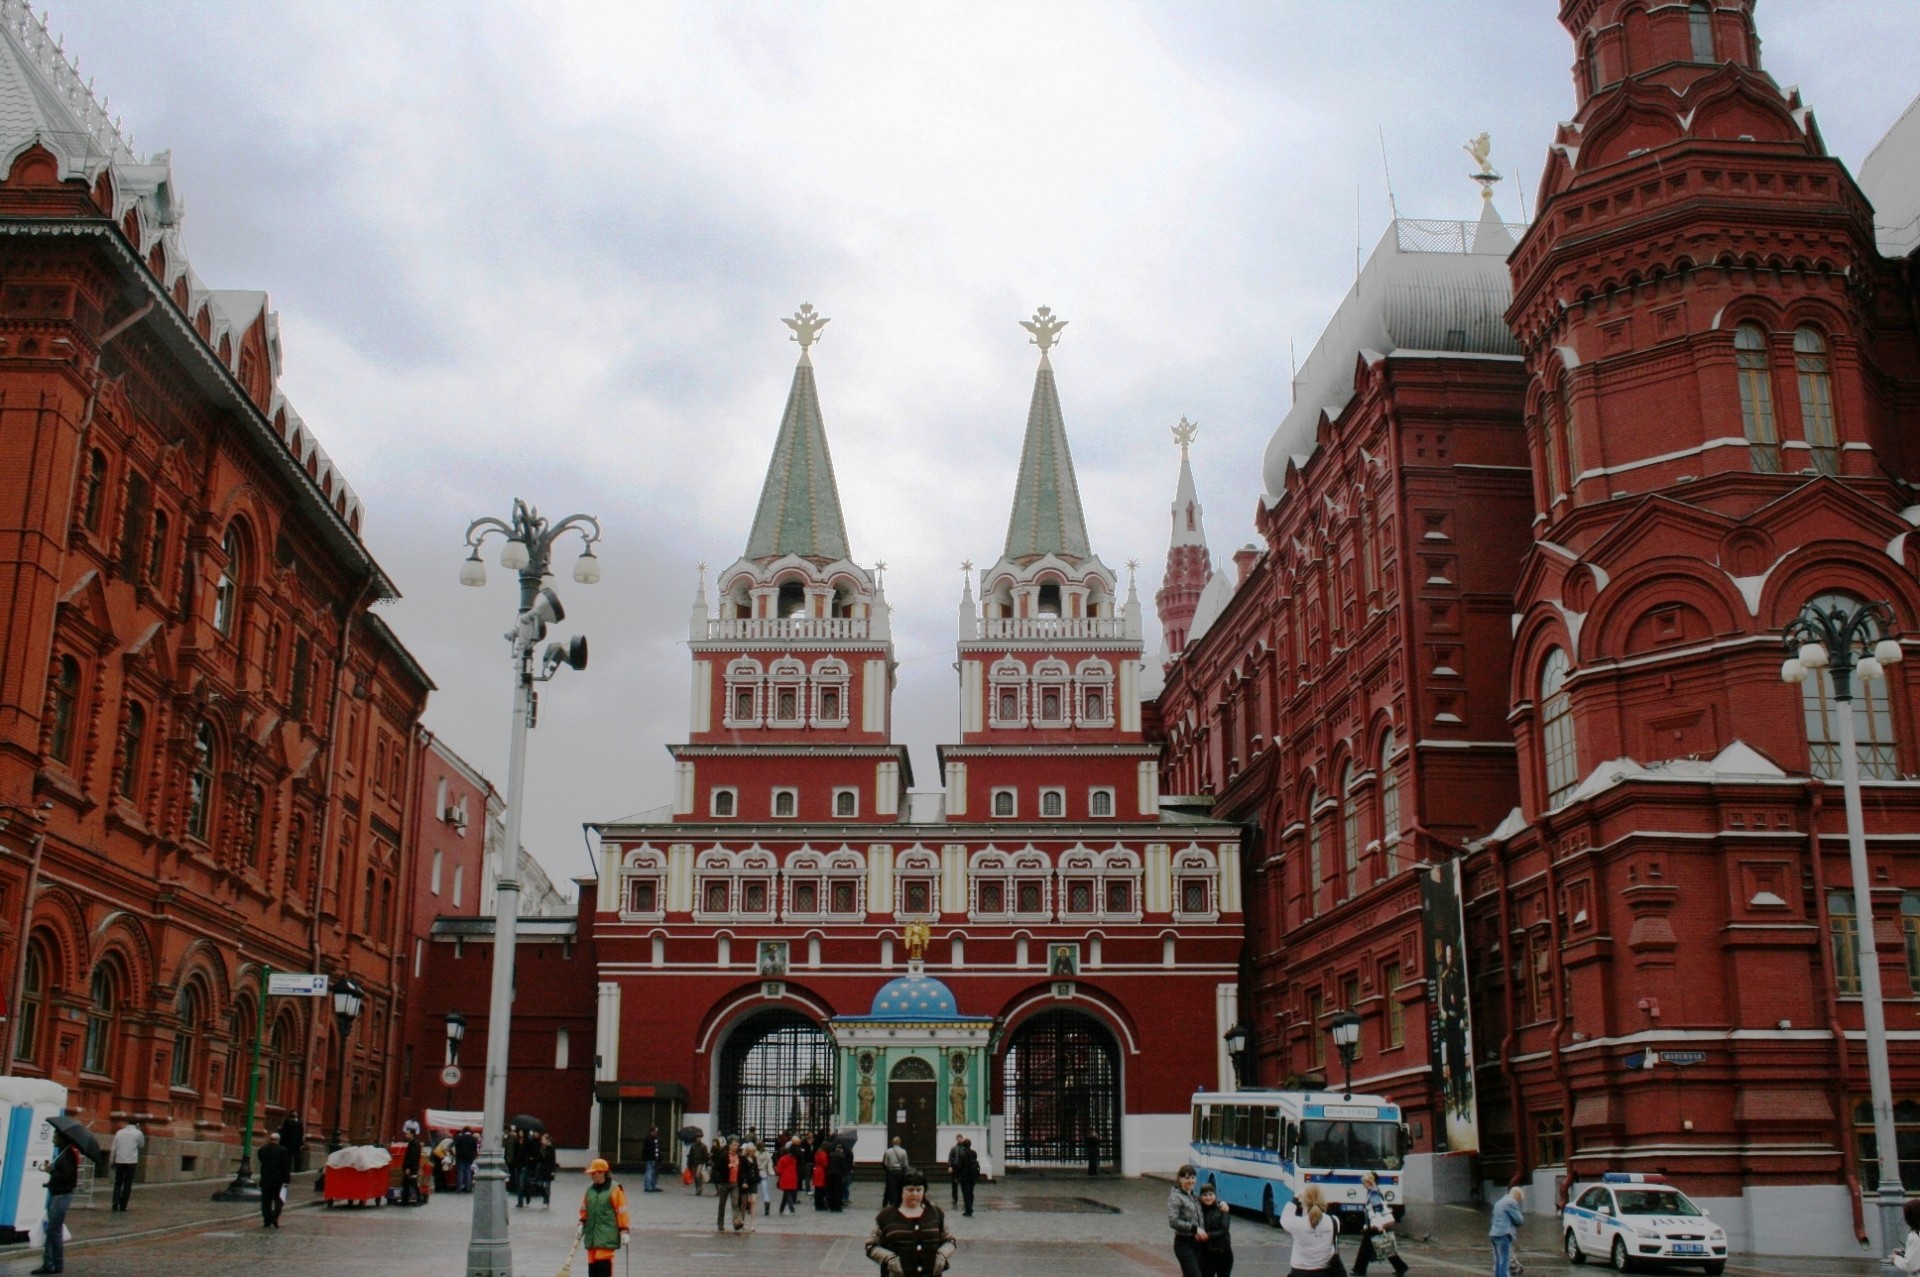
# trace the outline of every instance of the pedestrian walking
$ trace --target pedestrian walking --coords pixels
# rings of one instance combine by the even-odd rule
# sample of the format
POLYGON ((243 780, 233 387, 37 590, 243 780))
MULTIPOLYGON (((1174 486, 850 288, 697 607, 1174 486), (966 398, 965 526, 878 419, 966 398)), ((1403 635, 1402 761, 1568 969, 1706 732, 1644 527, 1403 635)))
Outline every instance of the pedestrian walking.
POLYGON ((1198 1243, 1198 1262, 1202 1277, 1231 1277, 1234 1259, 1230 1234, 1231 1220, 1229 1207, 1218 1199, 1215 1185, 1209 1183, 1198 1190, 1198 1201, 1201 1209, 1203 1241, 1198 1243))
POLYGON ((508 1197, 516 1195, 518 1190, 521 1163, 523 1154, 522 1143, 522 1132, 518 1126, 509 1126, 503 1136, 502 1157, 505 1172, 508 1197))
POLYGON ((1494 1277, 1511 1277, 1513 1250, 1520 1229, 1524 1223, 1524 1190, 1516 1185, 1494 1206, 1489 1234, 1494 1260, 1494 1277))
POLYGON ((882 1166, 885 1177, 885 1188, 882 1206, 897 1206, 901 1204, 904 1178, 912 1166, 901 1137, 895 1135, 882 1157, 882 1166))
POLYGON ((286 1192, 293 1173, 293 1157, 291 1151, 281 1143, 279 1132, 270 1132, 258 1154, 260 1199, 263 1228, 278 1228, 286 1192))
POLYGON ((1173 1235, 1173 1252, 1182 1277, 1200 1277, 1199 1247, 1205 1240, 1204 1217, 1194 1191, 1197 1174, 1192 1164, 1183 1164, 1178 1170, 1167 1200, 1168 1223, 1173 1235))
POLYGON ((829 1170, 831 1162, 829 1150, 823 1144, 815 1148, 812 1159, 813 1164, 810 1182, 816 1211, 825 1211, 828 1207, 829 1170))
POLYGON ((980 1173, 979 1157, 972 1147, 970 1137, 962 1136, 958 1139, 959 1161, 954 1173, 956 1184, 964 1205, 964 1216, 973 1216, 975 1189, 980 1173))
POLYGON ((113 1165, 112 1211, 126 1211, 129 1206, 131 1193, 139 1161, 147 1140, 138 1119, 134 1118, 127 1121, 115 1131, 112 1141, 111 1158, 113 1165))
POLYGON ((1282 1212, 1281 1224, 1292 1238, 1292 1252, 1289 1271, 1290 1277, 1338 1277, 1342 1273, 1337 1250, 1338 1224, 1326 1210, 1322 1190, 1317 1185, 1309 1187, 1282 1212))
POLYGON ((662 1158, 662 1143, 659 1136, 658 1127, 651 1128, 642 1143, 641 1157, 644 1167, 644 1179, 643 1192, 652 1193, 661 1191, 658 1186, 658 1174, 660 1162, 662 1158))
POLYGON ((1909 1232, 1903 1245, 1890 1253, 1889 1262, 1897 1271, 1910 1277, 1920 1273, 1920 1198, 1908 1198, 1903 1207, 1903 1217, 1909 1232))
POLYGON ((305 1137, 304 1126, 297 1113, 289 1112, 278 1130, 279 1142, 287 1151, 291 1160, 290 1171, 297 1172, 305 1169, 305 1137))
MULTIPOLYGON (((772 1209, 772 1192, 775 1180, 774 1159, 771 1150, 755 1142, 753 1147, 756 1173, 756 1186, 762 1217, 770 1216, 772 1209)), ((749 1202, 748 1215, 752 1215, 752 1206, 749 1202)))
POLYGON ((454 1153, 456 1168, 457 1192, 471 1193, 473 1188, 474 1168, 478 1153, 478 1140, 470 1126, 462 1129, 454 1138, 454 1153))
POLYGON ((420 1190, 420 1179, 423 1156, 425 1151, 417 1123, 410 1121, 405 1124, 406 1141, 402 1156, 402 1182, 399 1205, 423 1205, 425 1200, 420 1190))
POLYGON ((927 1199, 927 1183, 925 1173, 910 1168, 903 1177, 901 1202, 882 1206, 867 1240, 864 1253, 880 1266, 883 1277, 935 1277, 947 1270, 958 1241, 947 1228, 943 1211, 927 1199))
POLYGON ((1089 1131, 1084 1139, 1084 1146, 1087 1159, 1087 1173, 1089 1177, 1096 1177, 1099 1173, 1100 1165, 1101 1139, 1097 1132, 1089 1131))
POLYGON ((589 1165, 590 1184, 585 1191, 579 1213, 580 1223, 575 1242, 586 1247, 588 1258, 588 1277, 612 1277, 614 1254, 630 1244, 630 1218, 624 1189, 611 1179, 609 1162, 596 1158, 589 1165))
POLYGON ((797 1199, 799 1183, 799 1170, 797 1156, 797 1142, 789 1144, 776 1160, 775 1175, 781 1193, 780 1214, 797 1213, 797 1199))
POLYGON ((842 1142, 834 1140, 828 1148, 827 1183, 828 1210, 837 1213, 850 1205, 853 1176, 853 1159, 850 1146, 842 1142))
POLYGON ((740 1146, 744 1164, 742 1168, 743 1175, 735 1200, 734 1231, 741 1231, 744 1223, 744 1231, 751 1233, 755 1231, 755 1195, 760 1186, 767 1182, 767 1176, 762 1173, 760 1162, 760 1151, 753 1142, 745 1142, 740 1146))
POLYGON ((557 1166, 557 1155, 550 1135, 544 1133, 530 1139, 527 1150, 523 1155, 523 1166, 517 1197, 517 1205, 523 1209, 534 1196, 542 1197, 550 1207, 551 1182, 557 1166))
POLYGON ((429 1155, 433 1170, 436 1191, 451 1191, 455 1186, 454 1177, 453 1136, 449 1133, 443 1133, 440 1138, 433 1146, 429 1155))
POLYGON ((1366 1277, 1370 1262, 1384 1258, 1398 1275, 1408 1272, 1408 1265, 1399 1253, 1393 1213, 1378 1186, 1377 1176, 1370 1171, 1362 1175, 1361 1183, 1367 1194, 1365 1219, 1362 1227, 1361 1240, 1352 1268, 1353 1277, 1366 1277))
POLYGON ((951 1205, 956 1206, 960 1205, 960 1195, 957 1171, 957 1164, 964 1137, 956 1135, 955 1140, 946 1157, 946 1163, 949 1175, 951 1205))
POLYGON ((712 1162, 712 1182, 716 1191, 716 1231, 725 1233, 730 1209, 735 1230, 742 1228, 740 1193, 743 1187, 751 1188, 746 1178, 751 1172, 751 1161, 744 1156, 738 1137, 729 1138, 724 1151, 716 1153, 712 1162))
POLYGON ((30 1271, 36 1275, 61 1273, 64 1269, 65 1221, 77 1183, 80 1151, 64 1133, 56 1131, 53 1137, 54 1150, 48 1168, 45 1234, 42 1266, 30 1271))
POLYGON ((708 1176, 709 1154, 707 1144, 701 1136, 696 1135, 687 1152, 686 1165, 692 1175, 692 1187, 695 1196, 701 1196, 708 1176))

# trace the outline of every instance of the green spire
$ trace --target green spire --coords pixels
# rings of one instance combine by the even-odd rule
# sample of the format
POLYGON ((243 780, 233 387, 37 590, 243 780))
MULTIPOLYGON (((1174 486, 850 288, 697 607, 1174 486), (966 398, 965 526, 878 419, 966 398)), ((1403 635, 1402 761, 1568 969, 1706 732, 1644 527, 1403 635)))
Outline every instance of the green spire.
POLYGON ((768 559, 790 554, 830 561, 851 557, 808 350, 827 321, 806 304, 793 319, 784 319, 802 348, 750 536, 745 558, 768 559))
POLYGON ((1054 554, 1067 559, 1088 559, 1091 555, 1061 408, 1048 352, 1066 321, 1055 319, 1048 308, 1042 307, 1031 322, 1022 321, 1041 351, 1022 452, 1014 501, 1004 554, 1014 559, 1054 554))

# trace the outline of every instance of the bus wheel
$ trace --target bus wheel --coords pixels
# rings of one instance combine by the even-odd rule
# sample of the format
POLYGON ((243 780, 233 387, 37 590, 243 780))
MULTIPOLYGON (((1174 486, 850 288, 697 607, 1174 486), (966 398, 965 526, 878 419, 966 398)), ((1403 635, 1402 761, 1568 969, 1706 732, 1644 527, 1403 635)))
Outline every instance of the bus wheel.
POLYGON ((1270 1186, 1263 1191, 1262 1214, 1265 1224, 1270 1228, 1277 1227, 1279 1222, 1274 1205, 1274 1197, 1270 1186))

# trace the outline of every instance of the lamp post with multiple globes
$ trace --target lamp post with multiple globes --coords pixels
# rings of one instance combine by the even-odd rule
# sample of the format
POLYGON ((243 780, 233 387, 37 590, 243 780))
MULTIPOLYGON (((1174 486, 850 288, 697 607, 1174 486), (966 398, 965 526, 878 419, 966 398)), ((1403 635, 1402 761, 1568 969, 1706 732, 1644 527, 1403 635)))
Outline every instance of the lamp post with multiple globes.
POLYGON ((1851 876, 1857 917, 1861 1002, 1878 1168, 1878 1207, 1884 1252, 1906 1236, 1902 1214, 1904 1195, 1896 1138, 1881 979, 1864 830, 1854 711, 1855 679, 1862 684, 1885 677, 1885 667, 1899 662, 1903 656, 1890 607, 1885 601, 1851 605, 1833 600, 1809 602, 1785 629, 1784 641, 1791 654, 1782 665, 1782 680, 1799 685, 1824 670, 1830 679, 1831 698, 1840 707, 1833 717, 1837 731, 1851 876))
POLYGON ((1331 1021, 1330 1030, 1344 1068, 1346 1098, 1352 1099, 1352 1066, 1359 1053, 1359 1044, 1361 1020, 1357 1013, 1347 1009, 1331 1021))
POLYGON ((584 636, 548 644, 536 661, 535 646, 565 614, 557 594, 546 586, 553 544, 571 530, 585 543, 572 571, 575 582, 593 585, 601 576, 593 547, 601 535, 598 520, 578 513, 552 523, 523 501, 515 499, 509 520, 485 516, 470 523, 464 540, 470 551, 458 574, 462 585, 478 587, 486 583, 486 567, 480 557, 481 544, 496 534, 503 538, 500 565, 518 574, 519 600, 514 625, 504 636, 510 645, 514 684, 505 831, 496 872, 496 909, 493 963, 487 1030, 482 1139, 475 1171, 467 1277, 512 1277, 512 1264, 502 1152, 518 903, 527 734, 534 720, 537 701, 534 684, 551 679, 562 666, 584 670, 589 654, 584 636))
POLYGON ((1249 1041, 1249 1031, 1244 1022, 1236 1022, 1223 1036, 1232 1070, 1236 1089, 1246 1086, 1245 1062, 1249 1041))

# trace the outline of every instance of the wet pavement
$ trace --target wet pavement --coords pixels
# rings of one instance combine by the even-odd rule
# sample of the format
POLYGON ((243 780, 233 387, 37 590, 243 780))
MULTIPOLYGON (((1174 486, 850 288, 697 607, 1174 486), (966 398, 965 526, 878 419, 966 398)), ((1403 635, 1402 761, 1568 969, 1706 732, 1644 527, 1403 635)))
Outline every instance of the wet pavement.
MULTIPOLYGON (((256 1205, 211 1203, 219 1182, 137 1187, 130 1212, 109 1213, 104 1185, 91 1209, 73 1210, 67 1272, 111 1277, 255 1277, 264 1265, 277 1277, 464 1274, 472 1197, 442 1194, 421 1208, 377 1207, 322 1209, 305 1174, 299 1178, 279 1231, 262 1230, 256 1205)), ((975 1216, 950 1220, 962 1243, 953 1269, 957 1277, 1165 1277, 1176 1274, 1164 1221, 1165 1181, 1058 1177, 1014 1179, 979 1187, 975 1216)), ((636 1175, 629 1184, 635 1249, 614 1272, 701 1277, 749 1270, 864 1275, 876 1272, 861 1250, 879 1195, 877 1183, 858 1183, 849 1213, 816 1212, 805 1202, 797 1215, 757 1218, 753 1234, 714 1231, 714 1198, 696 1196, 676 1183, 656 1194, 641 1193, 636 1175)), ((1413 1273, 1490 1273, 1485 1211, 1447 1206, 1413 1208, 1401 1231, 1403 1253, 1413 1273)), ((553 1277, 568 1255, 583 1175, 563 1173, 554 1186, 554 1207, 511 1208, 514 1270, 520 1277, 553 1277)), ((1290 1250, 1286 1236, 1249 1218, 1235 1219, 1236 1277, 1284 1277, 1290 1250)), ((1726 1271, 1739 1277, 1807 1277, 1878 1272, 1872 1261, 1753 1259, 1736 1256, 1726 1271)), ((1521 1247, 1530 1277, 1578 1271, 1560 1257, 1555 1223, 1531 1217, 1521 1247)), ((0 1277, 26 1274, 40 1259, 23 1246, 0 1248, 0 1277)), ((934 1200, 946 1205, 947 1188, 936 1184, 934 1200)), ((1355 1242, 1346 1238, 1342 1251, 1350 1265, 1355 1242)), ((1376 1264, 1373 1277, 1390 1277, 1390 1268, 1376 1264)), ((583 1256, 574 1262, 575 1277, 586 1273, 583 1256)))

